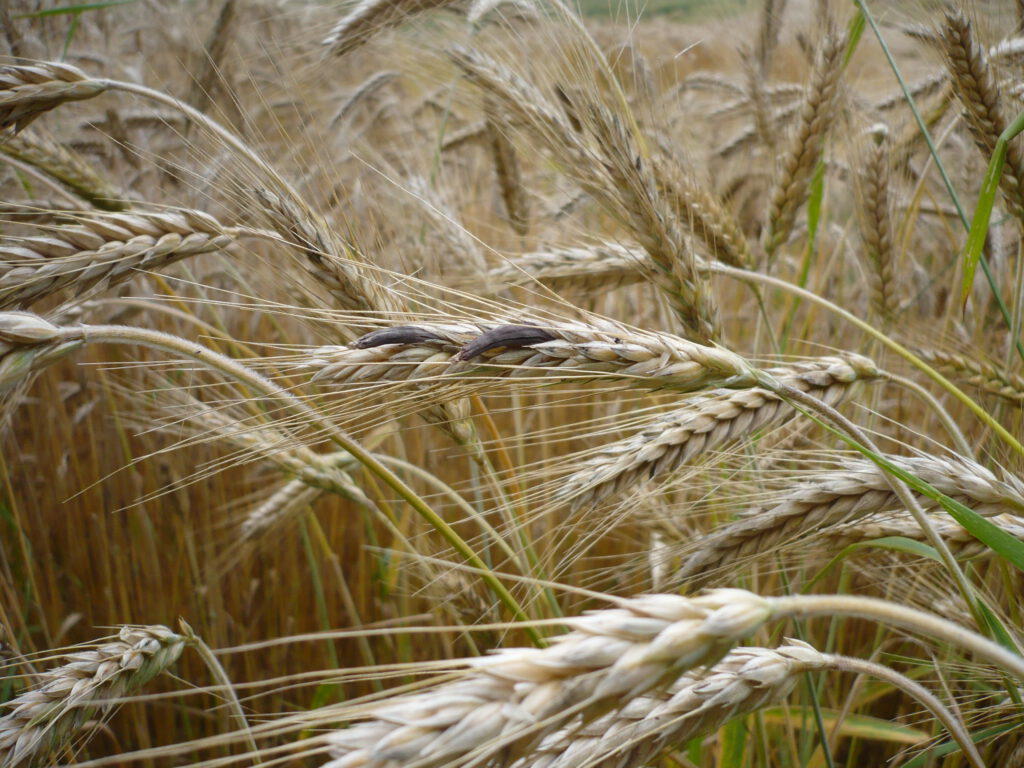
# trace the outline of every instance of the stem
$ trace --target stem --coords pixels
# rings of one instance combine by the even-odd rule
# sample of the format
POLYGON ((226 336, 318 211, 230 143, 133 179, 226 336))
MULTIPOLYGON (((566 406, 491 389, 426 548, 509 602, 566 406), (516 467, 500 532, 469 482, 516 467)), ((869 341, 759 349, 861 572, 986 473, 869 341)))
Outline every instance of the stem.
POLYGON ((912 380, 898 375, 886 374, 888 379, 901 386, 912 391, 928 404, 938 417, 961 454, 967 457, 974 458, 974 451, 957 425, 948 412, 929 391, 920 384, 912 380))
MULTIPOLYGON (((908 486, 899 478, 885 471, 886 480, 896 495, 913 517, 924 533, 929 542, 937 551, 956 583, 979 627, 988 626, 978 611, 975 592, 946 543, 935 529, 931 521, 908 486)), ((764 383, 767 388, 788 400, 799 404, 830 421, 862 447, 867 449, 866 455, 874 461, 882 452, 864 432, 835 409, 810 395, 788 385, 769 380, 764 383)), ((884 465, 876 461, 880 468, 885 470, 884 465)))
POLYGON ((850 595, 794 595, 769 598, 774 619, 841 615, 877 621, 930 637, 965 649, 987 662, 1024 680, 1024 658, 991 641, 953 622, 909 606, 880 599, 850 595))
MULTIPOLYGON (((482 577, 496 596, 513 614, 518 621, 528 621, 529 617, 511 594, 466 542, 419 496, 396 475, 358 443, 300 399, 268 379, 232 359, 176 336, 158 331, 125 326, 85 325, 61 328, 61 338, 68 341, 79 340, 90 342, 136 344, 185 356, 233 378, 265 396, 277 399, 307 420, 309 424, 347 452, 392 489, 431 525, 467 562, 481 571, 482 577)), ((535 628, 526 626, 525 630, 536 645, 543 646, 544 642, 535 628)))
POLYGON ((903 675, 883 665, 857 658, 828 654, 826 657, 830 666, 835 670, 871 676, 889 683, 924 706, 947 730, 960 747, 972 768, 987 768, 970 736, 960 721, 944 706, 940 700, 925 687, 903 675))
POLYGON ((233 686, 222 665, 210 648, 194 631, 188 623, 181 619, 179 621, 183 634, 195 649, 212 674, 219 686, 223 687, 230 709, 238 719, 248 747, 253 755, 253 761, 258 764, 261 762, 260 755, 253 733, 233 686))
POLYGON ((715 261, 708 267, 714 272, 745 281, 763 283, 795 294, 843 318, 905 359, 925 374, 969 409, 987 426, 997 434, 1017 453, 1024 457, 1024 446, 977 403, 951 382, 906 348, 866 322, 844 309, 812 292, 775 277, 728 266, 715 261))
POLYGON ((518 557, 508 544, 481 514, 465 499, 456 491, 433 474, 412 463, 396 457, 382 455, 378 457, 382 463, 391 465, 417 476, 424 481, 434 486, 464 512, 468 518, 473 520, 488 534, 492 537, 498 547, 514 562, 519 566, 523 574, 529 571, 518 561, 518 557))

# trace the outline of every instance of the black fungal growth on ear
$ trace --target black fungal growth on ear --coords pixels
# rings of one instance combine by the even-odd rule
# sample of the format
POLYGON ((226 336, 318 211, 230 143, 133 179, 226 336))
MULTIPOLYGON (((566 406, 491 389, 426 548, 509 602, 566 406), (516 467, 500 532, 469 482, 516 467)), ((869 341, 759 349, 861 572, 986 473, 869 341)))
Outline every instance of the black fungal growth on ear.
POLYGON ((355 340, 351 346, 357 349, 367 349, 392 344, 405 344, 409 345, 422 344, 429 342, 445 342, 446 340, 425 328, 414 326, 397 326, 373 331, 355 340))
POLYGON ((495 328, 483 334, 462 348, 457 359, 462 360, 470 360, 490 353, 495 355, 509 349, 519 349, 554 340, 556 336, 548 331, 538 327, 510 325, 495 328))

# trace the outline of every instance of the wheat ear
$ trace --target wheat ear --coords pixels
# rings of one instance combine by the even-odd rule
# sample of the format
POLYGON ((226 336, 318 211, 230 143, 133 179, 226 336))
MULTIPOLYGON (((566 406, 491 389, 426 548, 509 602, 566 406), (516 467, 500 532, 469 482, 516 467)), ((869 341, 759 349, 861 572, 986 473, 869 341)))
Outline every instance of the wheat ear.
POLYGON ((486 324, 419 324, 380 329, 364 336, 347 347, 321 347, 303 360, 303 366, 316 370, 315 379, 341 382, 380 379, 398 381, 442 374, 452 380, 470 377, 479 380, 539 376, 568 379, 591 378, 598 374, 641 387, 654 386, 686 391, 719 385, 743 387, 754 383, 749 370, 742 358, 726 349, 699 344, 676 336, 634 330, 608 320, 595 321, 591 324, 565 322, 512 325, 486 324))
POLYGON ((109 85, 90 79, 85 73, 73 66, 56 62, 42 62, 31 65, 12 65, 0 67, 0 130, 13 126, 16 133, 20 131, 42 114, 66 102, 89 99, 99 95, 108 89, 109 85))
POLYGON ((96 215, 76 214, 76 224, 50 227, 46 236, 12 239, 0 244, 0 308, 23 307, 66 288, 75 287, 77 296, 89 290, 102 290, 127 280, 142 271, 161 269, 179 260, 200 254, 223 250, 238 238, 240 230, 224 226, 207 214, 192 209, 162 213, 133 212, 96 215))
POLYGON ((891 177, 890 168, 891 147, 888 138, 888 131, 883 127, 874 132, 863 178, 862 215, 862 234, 867 258, 871 266, 869 277, 871 289, 871 306, 874 313, 881 321, 882 329, 886 330, 890 327, 897 313, 896 278, 895 261, 896 257, 890 196, 891 177))
POLYGON ((695 737, 715 731, 731 719, 784 699, 792 690, 803 673, 828 668, 828 657, 804 643, 791 641, 787 645, 774 649, 746 647, 735 648, 709 670, 690 670, 668 688, 665 695, 637 697, 623 707, 581 727, 557 732, 546 738, 533 753, 517 762, 513 768, 577 768, 587 766, 604 768, 650 764, 668 745, 684 743, 695 737))
MULTIPOLYGON (((736 390, 717 390, 697 395, 667 414, 653 419, 650 424, 625 440, 602 447, 596 454, 583 459, 578 468, 560 484, 556 496, 559 500, 571 503, 573 509, 595 504, 621 493, 647 479, 663 477, 693 462, 696 458, 774 425, 794 415, 792 408, 778 396, 762 388, 736 390)), ((837 404, 846 396, 855 382, 872 380, 881 374, 871 361, 856 355, 828 358, 771 370, 772 376, 829 404, 837 404)))
POLYGON ((625 766, 650 764, 664 751, 718 729, 731 719, 748 714, 786 697, 805 672, 828 670, 871 675, 883 680, 922 704, 943 724, 963 750, 972 768, 984 768, 984 764, 962 722, 923 686, 884 666, 854 658, 822 653, 799 640, 789 640, 786 645, 773 649, 754 647, 736 648, 709 670, 686 672, 667 692, 667 696, 646 696, 633 700, 620 710, 576 729, 568 729, 547 738, 533 754, 517 762, 513 768, 620 768, 625 766))
POLYGON ((949 352, 931 349, 919 349, 915 352, 924 360, 944 373, 967 383, 972 386, 1016 404, 1024 403, 1024 377, 1000 369, 985 361, 949 352))
MULTIPOLYGON (((1010 125, 1002 106, 1002 100, 986 54, 976 39, 970 22, 961 11, 946 13, 943 40, 955 92, 964 106, 968 125, 977 144, 986 159, 991 156, 999 136, 1010 125)), ((1007 143, 1005 162, 999 187, 1016 216, 1024 216, 1024 190, 1021 186, 1024 175, 1024 156, 1017 142, 1007 143)))
POLYGON ((129 206, 120 200, 119 195, 107 181, 79 155, 53 139, 48 133, 33 129, 0 139, 0 152, 37 168, 95 207, 106 211, 124 211, 129 206))
POLYGON ((791 139, 790 147, 784 155, 775 185, 771 193, 767 228, 764 246, 769 258, 787 241, 794 228, 797 212, 809 195, 809 180, 822 155, 827 128, 833 122, 844 49, 846 44, 845 37, 829 34, 823 38, 819 48, 806 97, 801 108, 799 124, 791 139))
MULTIPOLYGON (((638 243, 647 251, 655 268, 648 274, 663 291, 686 330, 702 340, 716 340, 720 331, 717 305, 706 278, 698 271, 695 255, 686 240, 659 184, 659 178, 667 178, 669 174, 655 172, 655 165, 638 148, 625 123, 607 109, 597 104, 588 104, 586 111, 586 125, 593 134, 600 151, 599 163, 607 177, 607 188, 614 191, 618 210, 622 213, 638 243)), ((694 205, 695 217, 699 216, 698 207, 694 205)), ((690 199, 680 195, 684 202, 690 199)))
POLYGON ((300 250, 307 262, 307 269, 317 282, 325 286, 341 308, 359 311, 398 311, 398 300, 372 277, 369 267, 329 228, 324 220, 299 199, 289 199, 261 187, 253 191, 261 204, 263 212, 273 227, 285 241, 300 250))
POLYGON ((646 251, 636 248, 629 248, 613 243, 601 243, 592 246, 556 248, 519 254, 509 257, 505 263, 485 273, 483 277, 485 284, 494 288, 518 285, 528 285, 538 282, 557 292, 575 289, 589 293, 602 289, 610 289, 644 281, 644 271, 654 268, 646 251))
POLYGON ((627 707, 636 697, 666 687, 690 669, 719 662, 735 642, 770 622, 792 617, 853 616, 892 625, 964 648, 1008 673, 1024 680, 1024 661, 1017 654, 948 620, 901 604, 850 595, 800 595, 766 598, 731 588, 692 598, 663 594, 616 600, 617 607, 564 621, 574 631, 554 638, 554 644, 544 649, 505 649, 493 656, 462 660, 469 670, 461 676, 414 694, 400 695, 357 711, 357 716, 369 720, 324 737, 334 757, 325 768, 384 768, 413 764, 425 768, 451 764, 530 765, 517 759, 533 753, 537 744, 566 726, 601 715, 605 711, 627 707))
POLYGON ((397 26, 414 15, 452 4, 454 0, 360 0, 345 17, 336 23, 321 43, 326 49, 326 55, 341 56, 353 51, 384 30, 397 26))
POLYGON ((67 663, 42 674, 40 686, 3 704, 11 712, 0 719, 0 766, 28 765, 44 757, 47 749, 57 747, 71 737, 73 730, 104 706, 104 699, 116 699, 141 686, 167 669, 178 659, 187 642, 186 638, 161 625, 140 627, 126 626, 120 630, 117 640, 102 644, 94 649, 77 651, 66 656, 67 663))
POLYGON ((223 79, 223 58, 232 35, 236 11, 236 0, 223 0, 216 19, 204 45, 196 73, 193 77, 187 101, 196 109, 202 112, 206 111, 210 105, 214 92, 223 79))
MULTIPOLYGON (((814 534, 815 547, 820 542, 822 551, 830 554, 837 553, 849 545, 891 537, 900 537, 917 541, 926 541, 923 531, 913 518, 906 512, 871 514, 851 523, 824 529, 814 534)), ((933 513, 932 517, 936 531, 959 558, 971 558, 994 554, 993 550, 948 516, 937 516, 933 513)), ((990 522, 1018 540, 1024 541, 1024 518, 1016 515, 1000 514, 988 518, 990 522)))
MULTIPOLYGON (((901 509, 902 505, 891 487, 887 473, 874 463, 866 460, 851 460, 841 470, 810 479, 801 484, 770 509, 753 511, 737 522, 724 526, 701 540, 699 550, 684 560, 678 572, 679 578, 693 582, 703 581, 713 571, 747 557, 777 551, 780 545, 830 526, 851 522, 878 512, 901 509)), ((888 457, 891 462, 905 471, 923 480, 942 493, 969 506, 983 516, 1024 511, 1024 485, 1012 477, 1000 478, 971 460, 962 457, 948 458, 918 457, 888 457)), ((922 508, 935 509, 939 503, 928 495, 914 494, 922 508)))
POLYGON ((736 648, 710 669, 687 672, 667 690, 667 696, 645 696, 633 700, 620 710, 581 727, 553 734, 539 745, 535 753, 517 762, 513 768, 621 768, 625 766, 650 764, 665 750, 716 730, 730 720, 784 699, 806 672, 833 670, 875 675, 916 699, 938 718, 965 751, 973 768, 985 767, 963 725, 937 698, 921 685, 883 666, 853 658, 821 653, 809 645, 797 640, 789 640, 786 645, 773 649, 754 647, 736 648))
POLYGON ((653 162, 659 186, 670 205, 674 207, 681 221, 705 244, 708 256, 732 266, 748 269, 753 268, 755 261, 748 242, 738 222, 720 201, 704 186, 694 183, 689 176, 665 161, 655 158, 653 162))
POLYGON ((374 95, 399 77, 399 73, 392 70, 382 70, 371 75, 353 90, 345 99, 329 122, 331 127, 344 123, 361 103, 374 95))

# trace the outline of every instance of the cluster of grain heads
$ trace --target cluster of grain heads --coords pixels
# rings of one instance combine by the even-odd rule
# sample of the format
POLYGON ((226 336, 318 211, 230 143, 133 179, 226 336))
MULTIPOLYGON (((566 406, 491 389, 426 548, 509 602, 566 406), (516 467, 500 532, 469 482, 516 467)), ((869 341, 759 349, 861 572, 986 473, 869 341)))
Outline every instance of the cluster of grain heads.
POLYGON ((331 768, 383 768, 394 765, 439 766, 462 757, 484 758, 488 765, 509 765, 580 714, 592 716, 651 690, 666 686, 688 669, 717 662, 735 643, 772 617, 767 600, 740 590, 718 590, 695 599, 663 594, 616 601, 618 607, 565 621, 573 631, 557 638, 549 648, 505 649, 492 656, 466 660, 471 669, 461 678, 415 694, 393 698, 367 713, 373 719, 327 736, 335 759, 326 764, 331 768))
POLYGON ((89 99, 103 93, 109 86, 101 82, 91 79, 82 71, 71 65, 55 62, 42 62, 30 65, 12 65, 0 67, 0 130, 13 127, 16 132, 24 128, 42 114, 66 102, 89 99))
MULTIPOLYGON (((647 274, 664 293, 686 332, 701 340, 714 341, 720 333, 717 300, 705 278, 698 269, 696 256, 685 235, 682 224, 684 219, 676 214, 661 187, 654 165, 638 143, 638 138, 629 129, 627 121, 603 106, 585 101, 579 105, 589 131, 593 136, 598 152, 596 159, 603 171, 605 194, 613 213, 622 218, 639 244, 647 251, 655 268, 647 274)), ((661 178, 682 176, 671 169, 661 178)), ((701 221, 699 206, 694 205, 694 217, 701 221)), ((709 238, 716 229, 708 225, 709 238)))
POLYGON ((116 640, 89 649, 67 654, 67 663, 42 674, 39 686, 10 700, 2 705, 11 711, 0 719, 0 767, 27 765, 45 758, 48 749, 57 747, 73 736, 74 729, 106 706, 104 701, 115 700, 140 687, 170 667, 180 656, 188 640, 164 626, 123 626, 116 640))
POLYGON ((737 263, 748 261, 737 251, 743 239, 730 240, 739 228, 724 223, 725 210, 711 204, 710 198, 688 194, 682 185, 666 181, 676 177, 666 158, 656 163, 640 145, 627 120, 584 93, 558 91, 568 116, 563 118, 538 89, 482 53, 455 46, 448 53, 454 64, 494 103, 502 108, 502 120, 511 127, 521 128, 560 164, 565 173, 625 225, 650 258, 654 268, 645 274, 665 295, 685 329, 700 339, 715 339, 719 332, 716 300, 697 267, 696 257, 685 236, 684 225, 694 220, 693 232, 706 238, 713 255, 718 251, 731 253, 737 263), (672 204, 686 210, 680 214, 672 204))
POLYGON ((143 271, 158 270, 183 259, 224 249, 239 237, 240 230, 222 224, 203 212, 185 209, 167 212, 143 212, 100 214, 75 214, 75 223, 50 227, 44 236, 9 238, 0 243, 0 308, 24 307, 66 288, 74 288, 76 299, 91 290, 103 290, 133 277, 143 271))
MULTIPOLYGON (((615 600, 616 607, 565 620, 572 632, 552 638, 550 647, 505 649, 487 657, 461 660, 469 670, 412 694, 397 695, 353 710, 352 718, 365 721, 324 737, 333 755, 327 768, 385 768, 413 764, 426 768, 444 765, 484 765, 494 768, 538 766, 631 765, 631 755, 642 763, 668 740, 686 739, 785 694, 795 674, 814 669, 877 670, 887 681, 919 698, 971 750, 963 729, 925 689, 886 668, 846 657, 826 656, 799 642, 776 650, 742 649, 728 653, 734 644, 770 622, 799 617, 854 616, 905 629, 965 650, 1011 675, 1024 679, 1024 660, 1011 651, 944 618, 893 602, 846 595, 800 595, 766 598, 738 589, 719 589, 695 598, 662 594, 615 600), (667 698, 658 693, 676 683, 667 698), (590 728, 586 723, 613 713, 590 728)), ((970 753, 971 765, 982 765, 975 754, 970 753)))
MULTIPOLYGON (((756 431, 777 425, 795 413, 778 395, 758 387, 733 391, 720 389, 698 394, 682 403, 667 414, 654 418, 647 426, 628 438, 602 447, 574 462, 574 470, 560 486, 556 496, 576 509, 595 504, 624 492, 649 478, 662 478, 693 462, 703 455, 753 435, 756 431)), ((857 355, 844 355, 768 370, 778 381, 807 393, 830 405, 835 405, 847 396, 855 382, 874 380, 881 374, 872 361, 857 355)))
MULTIPOLYGON (((864 517, 887 511, 902 511, 902 505, 891 487, 888 474, 872 461, 851 459, 840 469, 807 479, 784 495, 776 505, 766 510, 753 510, 736 522, 724 526, 701 540, 699 549, 684 560, 677 574, 679 578, 693 583, 705 582, 721 569, 741 559, 775 553, 785 544, 832 526, 852 523, 864 517)), ((1024 513, 1024 485, 1015 477, 1001 477, 965 457, 920 457, 886 457, 897 467, 921 479, 943 494, 970 507, 979 514, 988 516, 1024 513)), ((918 503, 925 509, 936 509, 940 504, 930 496, 917 494, 918 503)))

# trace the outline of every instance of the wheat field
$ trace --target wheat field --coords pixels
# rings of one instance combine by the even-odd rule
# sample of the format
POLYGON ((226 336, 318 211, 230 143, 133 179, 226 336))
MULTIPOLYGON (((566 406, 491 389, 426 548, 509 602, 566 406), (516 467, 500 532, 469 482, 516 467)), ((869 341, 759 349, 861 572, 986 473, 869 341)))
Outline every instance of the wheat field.
POLYGON ((753 3, 570 3, 565 0, 136 0, 89 3, 11 0, 0 20, 0 766, 663 767, 1024 767, 1024 149, 1024 3, 782 0, 753 3))

